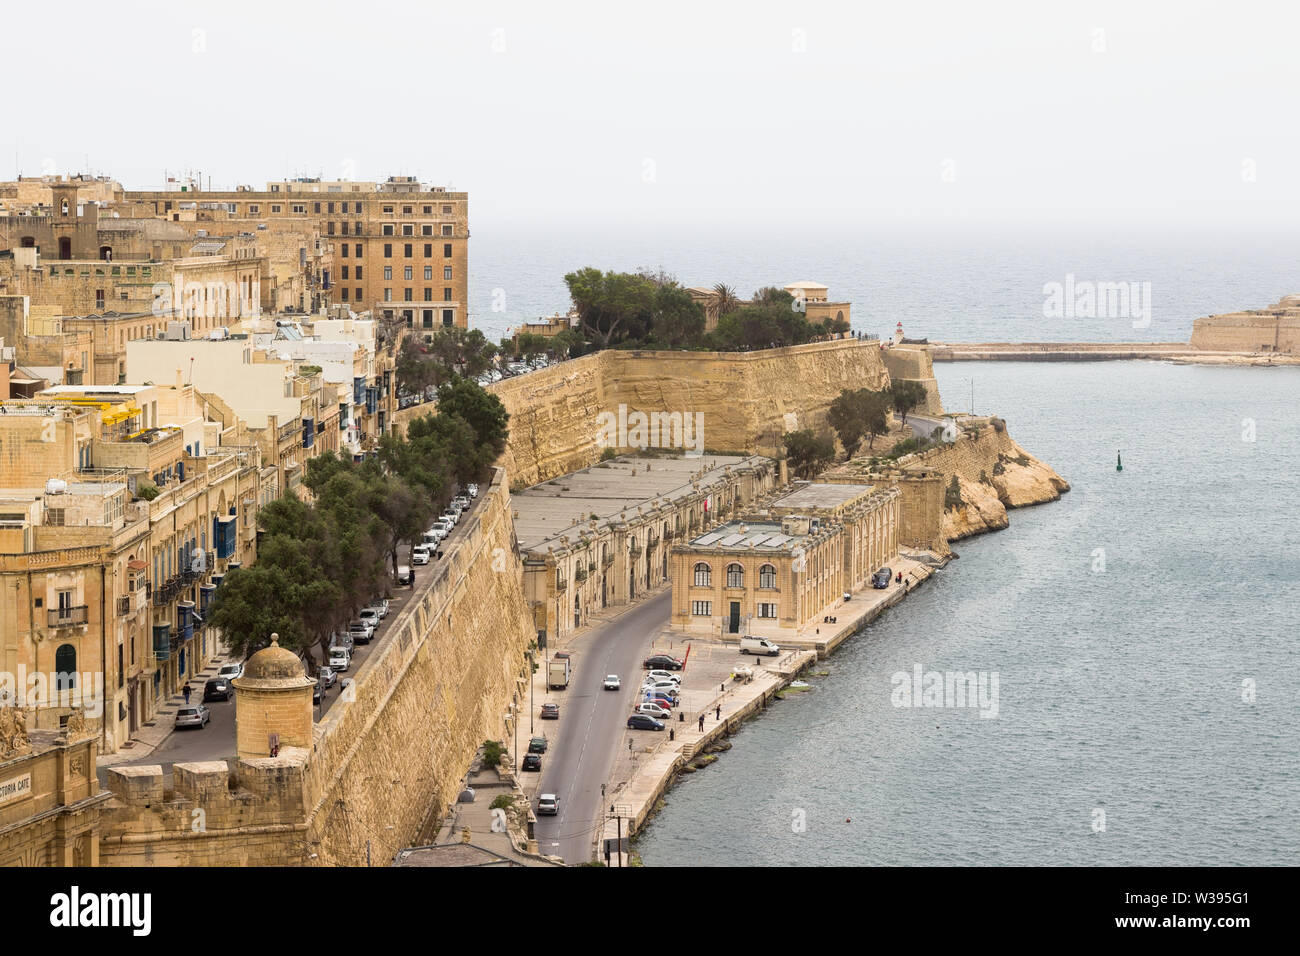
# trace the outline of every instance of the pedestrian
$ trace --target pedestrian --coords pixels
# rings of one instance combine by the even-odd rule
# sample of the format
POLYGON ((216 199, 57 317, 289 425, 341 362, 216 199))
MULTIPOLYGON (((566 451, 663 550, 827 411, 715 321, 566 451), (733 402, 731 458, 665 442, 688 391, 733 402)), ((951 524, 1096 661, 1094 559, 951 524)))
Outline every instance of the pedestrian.
POLYGON ((702 732, 704 728, 705 715, 701 713, 698 720, 698 727, 700 732, 702 732))
POLYGON ((182 691, 185 703, 187 706, 189 703, 192 690, 191 685, 187 681, 184 685, 182 691))
POLYGON ((715 719, 720 720, 720 709, 721 711, 720 704, 716 707, 715 715, 715 719))

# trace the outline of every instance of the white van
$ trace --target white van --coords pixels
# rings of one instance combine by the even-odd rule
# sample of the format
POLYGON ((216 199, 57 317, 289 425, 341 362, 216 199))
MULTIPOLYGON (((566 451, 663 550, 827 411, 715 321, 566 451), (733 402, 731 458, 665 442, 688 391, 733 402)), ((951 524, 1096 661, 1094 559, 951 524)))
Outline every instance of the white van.
POLYGON ((741 654, 752 654, 768 656, 777 656, 780 652, 780 647, 764 638, 746 636, 741 638, 740 645, 741 654))
POLYGON ((328 665, 335 673, 346 672, 350 666, 350 656, 345 650, 339 649, 333 649, 330 654, 328 665))

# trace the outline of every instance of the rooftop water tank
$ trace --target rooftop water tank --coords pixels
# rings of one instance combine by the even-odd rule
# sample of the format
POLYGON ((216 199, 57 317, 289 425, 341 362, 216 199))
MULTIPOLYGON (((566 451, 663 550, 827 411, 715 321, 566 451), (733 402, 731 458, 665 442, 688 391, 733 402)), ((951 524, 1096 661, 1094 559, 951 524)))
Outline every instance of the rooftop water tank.
POLYGON ((46 481, 45 489, 46 494, 63 494, 67 492, 67 482, 62 479, 53 478, 46 481))

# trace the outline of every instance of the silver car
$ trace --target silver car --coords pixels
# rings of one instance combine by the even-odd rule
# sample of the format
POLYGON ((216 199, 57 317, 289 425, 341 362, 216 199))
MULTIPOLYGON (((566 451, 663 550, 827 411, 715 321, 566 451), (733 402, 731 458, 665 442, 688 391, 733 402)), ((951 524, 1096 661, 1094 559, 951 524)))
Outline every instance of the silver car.
POLYGON ((211 712, 204 706, 200 704, 194 707, 184 707, 178 710, 175 722, 175 728, 190 727, 203 728, 211 720, 211 712))

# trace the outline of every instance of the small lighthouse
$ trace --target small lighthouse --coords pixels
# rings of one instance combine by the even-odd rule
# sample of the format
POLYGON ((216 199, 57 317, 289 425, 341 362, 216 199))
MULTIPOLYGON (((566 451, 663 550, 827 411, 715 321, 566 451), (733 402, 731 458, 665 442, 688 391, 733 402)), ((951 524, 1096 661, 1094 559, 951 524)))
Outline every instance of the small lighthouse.
POLYGON ((896 323, 896 329, 894 333, 892 341, 895 346, 901 343, 904 337, 904 332, 901 320, 896 323))

